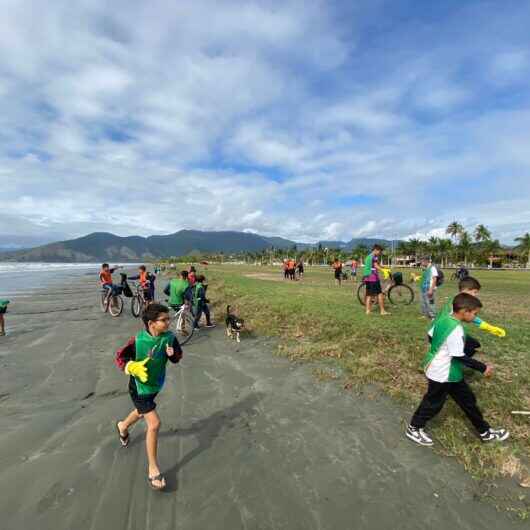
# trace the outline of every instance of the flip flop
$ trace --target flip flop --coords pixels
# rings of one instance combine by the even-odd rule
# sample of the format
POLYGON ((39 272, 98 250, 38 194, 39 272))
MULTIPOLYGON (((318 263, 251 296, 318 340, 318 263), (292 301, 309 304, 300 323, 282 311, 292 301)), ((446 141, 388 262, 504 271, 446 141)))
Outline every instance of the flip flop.
POLYGON ((155 481, 160 481, 160 482, 165 479, 164 478, 162 474, 152 477, 148 477, 148 481, 152 489, 158 491, 162 490, 166 487, 166 483, 162 486, 156 486, 152 483, 155 481))
POLYGON ((118 425, 119 422, 116 422, 116 429, 117 429, 120 441, 122 447, 127 447, 129 443, 129 433, 125 434, 127 435, 122 435, 118 425))

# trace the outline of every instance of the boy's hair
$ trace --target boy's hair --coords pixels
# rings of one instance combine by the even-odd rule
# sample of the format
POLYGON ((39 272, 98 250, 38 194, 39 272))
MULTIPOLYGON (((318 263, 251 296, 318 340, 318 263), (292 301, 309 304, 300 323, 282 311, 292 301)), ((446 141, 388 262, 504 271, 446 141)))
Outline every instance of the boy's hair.
POLYGON ((453 303, 453 312, 456 313, 462 310, 471 311, 482 308, 482 304, 478 298, 467 293, 460 293, 454 298, 453 303))
POLYGON ((196 272, 196 270, 194 266, 190 266, 190 268, 189 272, 196 272))
POLYGON ((148 329, 148 324, 150 321, 154 321, 158 319, 161 314, 165 314, 169 313, 168 307, 162 304, 156 303, 152 303, 144 310, 142 316, 142 320, 144 323, 146 329, 148 329))
POLYGON ((103 263, 101 266, 102 269, 107 268, 109 268, 109 264, 107 263, 103 263))
POLYGON ((481 286, 480 282, 476 279, 470 276, 469 276, 459 281, 459 291, 468 290, 480 290, 481 286))
POLYGON ((378 244, 374 244, 372 248, 372 250, 376 250, 383 251, 383 247, 382 246, 378 244))
POLYGON ((201 274, 202 275, 200 275, 196 278, 198 283, 202 283, 206 280, 205 276, 201 274))
POLYGON ((180 273, 180 275, 183 279, 187 279, 188 277, 188 271, 184 270, 183 269, 180 273))
POLYGON ((139 265, 139 269, 143 271, 146 271, 146 269, 145 265, 141 265, 140 267, 139 265))

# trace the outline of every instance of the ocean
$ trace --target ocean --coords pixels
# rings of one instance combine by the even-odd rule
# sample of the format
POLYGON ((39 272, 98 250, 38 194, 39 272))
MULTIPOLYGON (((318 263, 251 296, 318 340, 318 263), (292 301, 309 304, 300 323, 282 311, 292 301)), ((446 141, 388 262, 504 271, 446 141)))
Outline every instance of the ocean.
MULTIPOLYGON (((0 262, 0 298, 10 299, 28 296, 34 291, 56 285, 64 284, 83 276, 93 276, 95 290, 98 285, 98 274, 101 264, 97 263, 32 263, 0 262)), ((135 268, 135 264, 123 264, 128 269, 135 268)), ((115 281, 119 283, 119 275, 115 281)))

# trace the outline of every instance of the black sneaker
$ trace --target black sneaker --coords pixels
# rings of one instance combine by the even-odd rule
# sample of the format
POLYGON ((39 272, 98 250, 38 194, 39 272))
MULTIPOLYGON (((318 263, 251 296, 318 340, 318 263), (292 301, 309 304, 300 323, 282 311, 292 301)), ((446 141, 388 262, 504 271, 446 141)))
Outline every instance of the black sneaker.
POLYGON ((418 444, 424 446, 433 446, 433 441, 425 432, 422 428, 417 428, 410 425, 407 428, 406 433, 406 437, 418 444))
POLYGON ((480 435, 481 440, 486 443, 491 442, 500 442, 504 441, 509 437, 510 433, 505 429, 490 429, 480 435))

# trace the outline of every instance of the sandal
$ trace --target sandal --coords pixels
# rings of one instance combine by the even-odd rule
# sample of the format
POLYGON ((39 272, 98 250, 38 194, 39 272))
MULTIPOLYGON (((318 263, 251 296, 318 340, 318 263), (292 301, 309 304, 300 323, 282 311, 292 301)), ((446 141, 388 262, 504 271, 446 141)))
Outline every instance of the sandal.
POLYGON ((116 429, 117 429, 120 441, 122 447, 127 447, 129 443, 129 433, 125 434, 127 435, 122 435, 122 434, 118 426, 119 422, 116 422, 116 429))
POLYGON ((163 490, 166 486, 165 480, 162 474, 152 477, 148 477, 148 481, 152 489, 158 491, 163 490), (160 486, 156 486, 152 483, 155 481, 159 481, 163 484, 160 486))

